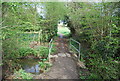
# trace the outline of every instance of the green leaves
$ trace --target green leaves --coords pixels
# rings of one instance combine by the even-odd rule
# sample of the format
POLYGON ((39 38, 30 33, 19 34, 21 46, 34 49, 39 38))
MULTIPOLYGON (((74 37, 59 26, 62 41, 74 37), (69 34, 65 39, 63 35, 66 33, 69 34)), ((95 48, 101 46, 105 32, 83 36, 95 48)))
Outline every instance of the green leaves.
POLYGON ((47 70, 50 66, 51 68, 52 64, 43 62, 39 62, 40 68, 40 70, 47 70))
POLYGON ((39 56, 41 56, 43 58, 47 58, 48 57, 49 49, 48 47, 41 46, 37 48, 37 49, 39 56))
POLYGON ((118 64, 114 62, 115 61, 111 58, 107 58, 109 59, 107 61, 101 60, 103 59, 99 56, 97 55, 99 54, 91 54, 90 56, 89 63, 86 64, 91 67, 89 67, 91 74, 88 78, 89 79, 118 79, 118 72, 119 68, 118 70, 118 64))
POLYGON ((88 64, 88 67, 91 73, 89 79, 109 79, 113 78, 113 79, 117 78, 118 80, 118 71, 117 73, 118 68, 113 68, 118 66, 114 63, 113 62, 112 64, 113 60, 118 60, 120 56, 119 54, 118 56, 119 50, 120 38, 119 34, 120 29, 119 24, 119 17, 118 11, 116 14, 116 9, 120 8, 119 7, 118 4, 120 3, 103 3, 105 2, 97 3, 79 3, 73 2, 75 3, 68 3, 68 13, 70 14, 67 14, 68 18, 67 17, 68 27, 69 27, 71 31, 75 31, 70 33, 75 34, 73 35, 75 39, 79 40, 82 44, 82 52, 83 50, 82 57, 83 55, 85 60, 86 58, 86 64, 88 64), (85 51, 86 53, 86 54, 84 53, 85 51), (87 53, 86 51, 87 48, 87 53), (113 58, 115 59, 110 59, 113 58), (87 44, 84 44, 85 43, 87 44))
POLYGON ((35 55, 36 57, 37 53, 34 49, 27 47, 21 47, 20 49, 19 47, 19 51, 18 49, 20 57, 31 55, 35 55))
POLYGON ((14 79, 32 79, 33 77, 31 73, 27 73, 22 69, 18 70, 20 71, 15 71, 14 76, 13 80, 14 79))

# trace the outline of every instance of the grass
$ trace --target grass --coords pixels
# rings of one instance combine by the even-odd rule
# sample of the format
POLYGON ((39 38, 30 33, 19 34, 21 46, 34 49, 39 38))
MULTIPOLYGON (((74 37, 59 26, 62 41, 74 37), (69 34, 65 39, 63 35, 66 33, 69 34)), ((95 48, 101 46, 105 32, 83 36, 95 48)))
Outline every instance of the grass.
POLYGON ((70 34, 70 30, 66 27, 58 27, 58 34, 57 34, 59 37, 59 33, 64 34, 62 35, 66 36, 70 34))

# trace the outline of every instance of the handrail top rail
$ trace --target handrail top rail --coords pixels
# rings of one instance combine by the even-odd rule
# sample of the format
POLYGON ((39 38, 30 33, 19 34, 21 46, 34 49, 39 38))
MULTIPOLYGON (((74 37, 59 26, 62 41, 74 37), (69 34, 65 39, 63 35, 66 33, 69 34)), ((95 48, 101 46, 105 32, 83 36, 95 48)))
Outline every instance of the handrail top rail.
POLYGON ((52 38, 49 43, 53 41, 53 38, 52 38))
POLYGON ((71 38, 70 39, 79 44, 81 44, 79 42, 71 38))
POLYGON ((70 39, 70 47, 73 47, 79 54, 78 59, 81 57, 80 52, 80 48, 81 44, 77 41, 71 38, 70 39), (77 49, 72 43, 71 45, 71 41, 75 42, 75 43, 79 44, 79 48, 77 49))
POLYGON ((50 56, 51 50, 53 46, 53 39, 52 37, 49 43, 49 52, 48 57, 50 63, 50 56))
POLYGON ((73 46, 78 53, 79 51, 75 46, 71 44, 72 48, 73 46))
POLYGON ((52 37, 49 43, 50 45, 52 43, 53 39, 52 37))

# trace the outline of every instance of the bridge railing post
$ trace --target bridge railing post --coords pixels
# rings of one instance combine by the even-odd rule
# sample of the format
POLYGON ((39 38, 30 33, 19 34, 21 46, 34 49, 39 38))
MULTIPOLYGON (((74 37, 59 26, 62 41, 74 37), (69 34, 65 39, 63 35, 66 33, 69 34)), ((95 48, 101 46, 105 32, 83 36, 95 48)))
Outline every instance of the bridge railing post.
POLYGON ((50 63, 50 56, 53 44, 53 39, 51 39, 49 43, 49 49, 48 60, 50 63))
POLYGON ((78 53, 78 61, 80 59, 81 61, 81 56, 80 51, 81 47, 80 49, 81 45, 78 41, 77 41, 71 38, 70 39, 70 44, 69 48, 72 49, 72 46, 78 53), (78 44, 80 46, 77 48, 71 43, 72 41, 78 44))
POLYGON ((70 37, 69 42, 70 46, 69 44, 69 50, 71 50, 71 38, 70 37))
POLYGON ((81 59, 80 50, 80 48, 81 46, 79 42, 79 59, 81 59))

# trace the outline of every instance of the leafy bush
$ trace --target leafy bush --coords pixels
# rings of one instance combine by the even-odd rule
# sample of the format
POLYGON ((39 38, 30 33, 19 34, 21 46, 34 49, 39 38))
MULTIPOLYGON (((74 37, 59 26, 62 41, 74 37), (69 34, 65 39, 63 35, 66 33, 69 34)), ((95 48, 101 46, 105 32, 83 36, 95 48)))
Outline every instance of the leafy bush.
POLYGON ((19 44, 18 46, 16 39, 15 41, 15 37, 10 38, 12 39, 7 39, 2 41, 2 45, 3 53, 3 58, 12 58, 19 57, 18 50, 19 46, 18 48, 19 44))
POLYGON ((107 60, 108 57, 114 57, 118 48, 118 40, 114 38, 111 37, 110 39, 108 38, 110 41, 100 40, 102 41, 95 41, 92 45, 92 49, 93 49, 95 53, 100 54, 104 60, 107 60))
POLYGON ((39 62, 39 63, 41 69, 45 69, 46 65, 47 64, 43 62, 39 62))
POLYGON ((90 76, 87 77, 87 79, 100 79, 100 76, 96 75, 98 74, 92 73, 91 72, 90 76))
POLYGON ((52 67, 52 64, 43 62, 39 62, 40 68, 40 70, 47 70, 51 65, 52 67))
POLYGON ((27 73, 22 69, 18 70, 20 71, 15 71, 14 76, 15 76, 14 79, 32 79, 32 74, 31 73, 27 73))
POLYGON ((49 49, 48 47, 41 46, 36 49, 38 53, 41 57, 46 58, 48 57, 49 49))
POLYGON ((89 63, 86 64, 90 67, 88 67, 91 73, 92 73, 89 78, 92 79, 98 79, 96 78, 103 79, 118 79, 118 71, 119 73, 118 68, 118 63, 116 63, 113 59, 109 57, 109 60, 105 61, 101 58, 102 57, 97 55, 99 54, 91 54, 90 56, 89 63))
POLYGON ((37 55, 37 53, 34 49, 27 47, 21 47, 19 50, 20 57, 21 56, 26 56, 31 54, 36 55, 37 55))
POLYGON ((51 54, 55 54, 57 52, 56 45, 54 43, 51 50, 51 54))

